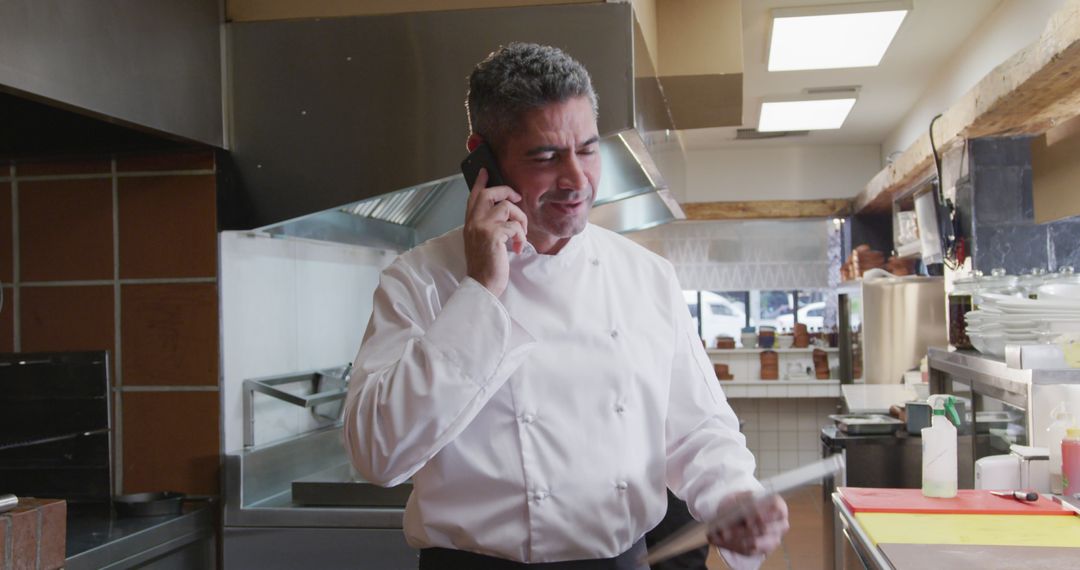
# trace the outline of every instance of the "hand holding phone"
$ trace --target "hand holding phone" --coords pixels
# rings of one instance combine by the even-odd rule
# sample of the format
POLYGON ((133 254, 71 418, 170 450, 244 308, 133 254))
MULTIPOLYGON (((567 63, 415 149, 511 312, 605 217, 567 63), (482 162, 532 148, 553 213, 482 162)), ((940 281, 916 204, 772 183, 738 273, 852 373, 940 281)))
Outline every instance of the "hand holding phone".
POLYGON ((497 296, 501 295, 509 281, 509 258, 506 245, 510 244, 514 252, 520 253, 527 241, 527 218, 524 213, 516 204, 522 200, 520 195, 504 183, 499 173, 494 155, 489 146, 481 142, 462 163, 462 170, 470 189, 463 235, 465 245, 466 273, 497 296))
POLYGON ((498 186, 505 185, 498 168, 497 161, 489 145, 485 142, 481 142, 461 163, 461 168, 467 184, 471 192, 476 183, 477 176, 481 168, 487 169, 488 179, 486 187, 498 186))

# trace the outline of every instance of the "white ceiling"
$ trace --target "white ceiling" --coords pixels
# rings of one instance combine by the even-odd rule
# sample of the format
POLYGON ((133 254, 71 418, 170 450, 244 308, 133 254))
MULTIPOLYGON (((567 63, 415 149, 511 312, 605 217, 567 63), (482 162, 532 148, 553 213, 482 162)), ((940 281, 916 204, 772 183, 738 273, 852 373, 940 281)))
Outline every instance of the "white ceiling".
POLYGON ((809 71, 767 72, 766 63, 770 8, 775 8, 846 3, 826 0, 742 0, 743 36, 743 109, 744 127, 756 127, 761 102, 764 97, 798 95, 808 89, 860 85, 857 102, 842 129, 810 132, 807 136, 755 141, 734 141, 736 127, 682 130, 683 141, 688 151, 737 145, 844 144, 880 144, 897 126, 966 39, 1000 0, 913 0, 914 8, 904 21, 879 66, 867 68, 809 71))

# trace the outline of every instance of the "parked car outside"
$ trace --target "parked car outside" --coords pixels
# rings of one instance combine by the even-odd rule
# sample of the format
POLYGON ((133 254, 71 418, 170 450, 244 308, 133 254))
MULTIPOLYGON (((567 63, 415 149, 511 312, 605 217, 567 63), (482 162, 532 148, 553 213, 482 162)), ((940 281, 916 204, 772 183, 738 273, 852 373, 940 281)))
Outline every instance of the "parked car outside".
MULTIPOLYGON (((805 325, 809 328, 822 328, 824 324, 825 302, 819 301, 807 305, 798 309, 798 322, 805 325)), ((794 317, 791 313, 778 316, 776 320, 778 326, 782 328, 791 329, 794 327, 794 317)))
MULTIPOLYGON (((717 336, 722 335, 730 336, 738 342, 742 328, 746 326, 746 316, 742 305, 732 301, 721 295, 707 291, 701 291, 701 298, 702 310, 705 314, 701 330, 701 336, 710 348, 715 347, 715 340, 717 336)), ((699 315, 697 309, 697 291, 684 291, 684 298, 690 311, 694 326, 698 326, 699 315)))

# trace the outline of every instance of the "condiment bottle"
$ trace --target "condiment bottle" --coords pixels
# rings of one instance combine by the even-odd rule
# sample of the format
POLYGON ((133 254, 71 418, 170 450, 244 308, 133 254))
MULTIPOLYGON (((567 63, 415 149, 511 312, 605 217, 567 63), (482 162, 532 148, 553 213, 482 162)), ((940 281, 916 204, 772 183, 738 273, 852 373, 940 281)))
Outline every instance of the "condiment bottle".
POLYGON ((921 430, 922 442, 922 492, 925 497, 951 498, 956 496, 958 484, 957 453, 957 430, 953 423, 959 426, 960 420, 955 408, 955 398, 950 395, 932 395, 926 399, 933 409, 931 426, 921 430))
POLYGON ((1068 498, 1080 493, 1080 427, 1071 427, 1066 430, 1066 437, 1062 441, 1061 446, 1064 493, 1068 498))
POLYGON ((958 279, 953 282, 953 289, 948 296, 949 343, 959 349, 969 349, 973 348, 967 333, 966 314, 975 308, 973 299, 975 294, 978 290, 981 274, 977 272, 972 277, 958 279))
POLYGON ((1049 463, 1048 467, 1051 492, 1061 494, 1064 488, 1062 474, 1062 443, 1068 427, 1074 423, 1065 402, 1061 402, 1051 413, 1052 422, 1047 429, 1048 435, 1049 463))

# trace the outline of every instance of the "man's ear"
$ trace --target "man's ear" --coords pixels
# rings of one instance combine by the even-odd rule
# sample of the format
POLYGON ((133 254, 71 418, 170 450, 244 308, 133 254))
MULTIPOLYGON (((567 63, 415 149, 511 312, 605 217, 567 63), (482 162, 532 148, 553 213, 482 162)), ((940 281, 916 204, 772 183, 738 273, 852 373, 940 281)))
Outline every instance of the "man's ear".
POLYGON ((468 138, 466 144, 468 152, 473 152, 478 146, 484 142, 483 137, 476 133, 472 133, 468 138))

